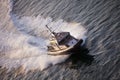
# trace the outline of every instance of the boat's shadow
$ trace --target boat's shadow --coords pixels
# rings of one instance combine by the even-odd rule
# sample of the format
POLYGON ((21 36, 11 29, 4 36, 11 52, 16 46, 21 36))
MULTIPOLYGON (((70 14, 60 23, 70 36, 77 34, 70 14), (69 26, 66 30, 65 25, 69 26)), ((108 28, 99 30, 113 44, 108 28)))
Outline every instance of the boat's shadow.
POLYGON ((87 65, 91 65, 92 61, 94 60, 94 56, 89 54, 88 55, 89 51, 88 49, 84 47, 80 47, 79 49, 75 49, 73 53, 66 62, 69 66, 70 68, 74 68, 74 69, 78 68, 84 64, 87 65))

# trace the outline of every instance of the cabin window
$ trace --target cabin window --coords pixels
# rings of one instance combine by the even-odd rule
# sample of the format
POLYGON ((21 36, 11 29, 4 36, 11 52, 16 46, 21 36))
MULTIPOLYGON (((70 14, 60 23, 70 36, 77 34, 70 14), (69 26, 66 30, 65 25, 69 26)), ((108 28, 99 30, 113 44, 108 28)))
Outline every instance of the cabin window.
POLYGON ((74 40, 69 41, 68 45, 70 46, 74 46, 77 42, 77 41, 73 39, 74 40))

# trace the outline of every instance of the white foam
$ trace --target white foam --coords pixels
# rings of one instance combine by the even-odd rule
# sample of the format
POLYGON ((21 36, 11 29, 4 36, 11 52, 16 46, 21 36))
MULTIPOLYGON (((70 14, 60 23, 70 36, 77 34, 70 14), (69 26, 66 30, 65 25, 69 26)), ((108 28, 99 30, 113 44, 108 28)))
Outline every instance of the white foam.
POLYGON ((55 21, 51 21, 52 19, 50 17, 45 19, 39 16, 40 17, 24 17, 20 18, 14 17, 14 22, 19 30, 25 33, 22 34, 22 35, 14 37, 14 39, 12 35, 11 36, 8 40, 8 44, 14 48, 15 49, 10 50, 7 52, 6 52, 1 61, 3 61, 2 64, 6 67, 10 68, 14 67, 18 67, 22 65, 25 69, 25 70, 36 69, 40 69, 42 70, 46 68, 50 65, 54 65, 58 63, 64 62, 69 56, 69 55, 54 56, 48 55, 47 56, 47 52, 48 38, 44 37, 47 36, 45 35, 50 33, 45 32, 47 33, 42 34, 43 31, 47 30, 47 28, 45 28, 46 23, 50 27, 57 32, 62 31, 68 31, 75 37, 79 39, 81 39, 85 37, 85 30, 80 24, 76 23, 68 23, 62 20, 55 21), (36 35, 40 37, 30 36, 33 34, 37 34, 36 35), (31 31, 31 33, 30 34, 27 32, 31 31), (29 35, 27 35, 28 33, 29 35), (12 42, 9 42, 10 41, 12 42))
POLYGON ((51 17, 44 18, 40 16, 34 17, 30 17, 26 16, 19 18, 18 16, 11 14, 11 18, 15 26, 17 27, 19 33, 20 32, 22 33, 20 34, 15 34, 11 32, 12 33, 4 34, 0 34, 3 36, 0 42, 1 46, 5 47, 4 48, 0 48, 1 49, 0 58, 0 65, 4 67, 6 67, 10 70, 13 68, 17 68, 20 66, 22 66, 26 71, 31 70, 38 69, 42 70, 50 66, 50 65, 54 65, 58 63, 64 62, 69 56, 70 55, 63 55, 55 56, 47 55, 47 45, 49 44, 49 40, 48 39, 50 34, 45 25, 48 25, 51 29, 55 31, 55 32, 66 31, 70 32, 71 35, 79 39, 84 39, 85 42, 86 37, 86 35, 85 37, 86 32, 85 28, 78 23, 72 22, 74 23, 69 23, 61 19, 62 20, 53 21, 51 17), (1 54, 4 53, 3 55, 1 54))

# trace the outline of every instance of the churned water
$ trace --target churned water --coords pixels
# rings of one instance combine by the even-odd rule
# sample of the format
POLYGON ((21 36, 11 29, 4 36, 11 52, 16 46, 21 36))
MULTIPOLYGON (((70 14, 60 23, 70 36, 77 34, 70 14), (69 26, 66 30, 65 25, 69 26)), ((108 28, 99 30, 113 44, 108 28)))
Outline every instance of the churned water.
POLYGON ((23 69, 25 69, 25 71, 38 69, 41 70, 42 70, 52 65, 54 65, 58 63, 64 62, 70 55, 63 55, 55 56, 47 55, 47 45, 49 45, 49 37, 51 34, 45 26, 46 25, 48 25, 50 29, 56 32, 58 32, 65 31, 70 32, 71 35, 78 39, 83 39, 85 42, 86 35, 85 37, 86 30, 82 25, 81 27, 80 23, 74 23, 76 22, 69 23, 65 21, 62 19, 55 21, 50 17, 43 18, 45 17, 39 16, 39 15, 35 17, 36 16, 22 16, 22 17, 18 15, 14 14, 11 12, 13 7, 12 4, 12 2, 10 2, 8 6, 10 11, 8 15, 10 16, 10 20, 12 21, 14 26, 13 28, 17 28, 16 29, 20 34, 21 35, 16 35, 11 33, 10 35, 8 32, 9 37, 7 41, 4 43, 8 43, 5 45, 8 47, 8 51, 4 51, 4 55, 2 55, 0 63, 1 66, 6 67, 10 70, 10 69, 14 68, 18 68, 18 67, 22 66, 23 69), (13 47, 12 48, 12 49, 9 48, 13 47), (11 4, 11 8, 10 6, 11 4))
MULTIPOLYGON (((13 79, 18 80, 22 79, 29 80, 39 80, 37 79, 44 80, 120 80, 120 67, 119 69, 120 63, 120 26, 120 0, 11 0, 12 2, 5 0, 0 0, 0 67, 0 80, 13 79), (53 56, 47 55, 47 47, 46 47, 49 43, 48 39, 50 34, 45 25, 48 25, 52 30, 57 32, 64 31, 68 31, 75 37, 79 39, 83 38, 86 39, 85 45, 89 50, 89 54, 94 55, 94 61, 89 66, 82 63, 80 60, 76 63, 77 67, 76 69, 72 69, 68 67, 68 63, 63 64, 59 65, 54 65, 63 62, 69 57, 80 58, 80 56, 71 55, 53 56), (35 72, 29 72, 25 75, 19 74, 21 75, 15 75, 20 72, 18 71, 23 72, 31 70, 35 72), (7 74, 5 67, 11 71, 7 74), (42 71, 38 71, 46 68, 48 69, 42 71), (18 69, 19 65, 23 68, 18 69), (52 66, 48 68, 48 66, 52 66), (87 40, 86 38, 87 35, 87 40)), ((81 50, 81 53, 84 54, 81 50)))

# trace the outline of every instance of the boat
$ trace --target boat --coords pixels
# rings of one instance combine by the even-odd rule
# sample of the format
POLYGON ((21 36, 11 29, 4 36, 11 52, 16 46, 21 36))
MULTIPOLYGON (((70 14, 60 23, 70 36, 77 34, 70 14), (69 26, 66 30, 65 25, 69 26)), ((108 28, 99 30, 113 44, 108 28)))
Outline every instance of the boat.
POLYGON ((51 31, 51 30, 46 24, 47 29, 48 28, 52 35, 49 40, 50 41, 50 45, 46 46, 49 48, 47 50, 49 55, 60 55, 71 54, 73 50, 74 49, 75 49, 79 48, 82 42, 83 42, 82 38, 81 40, 79 40, 74 37, 70 35, 70 32, 57 32, 57 33, 53 31, 51 31))

